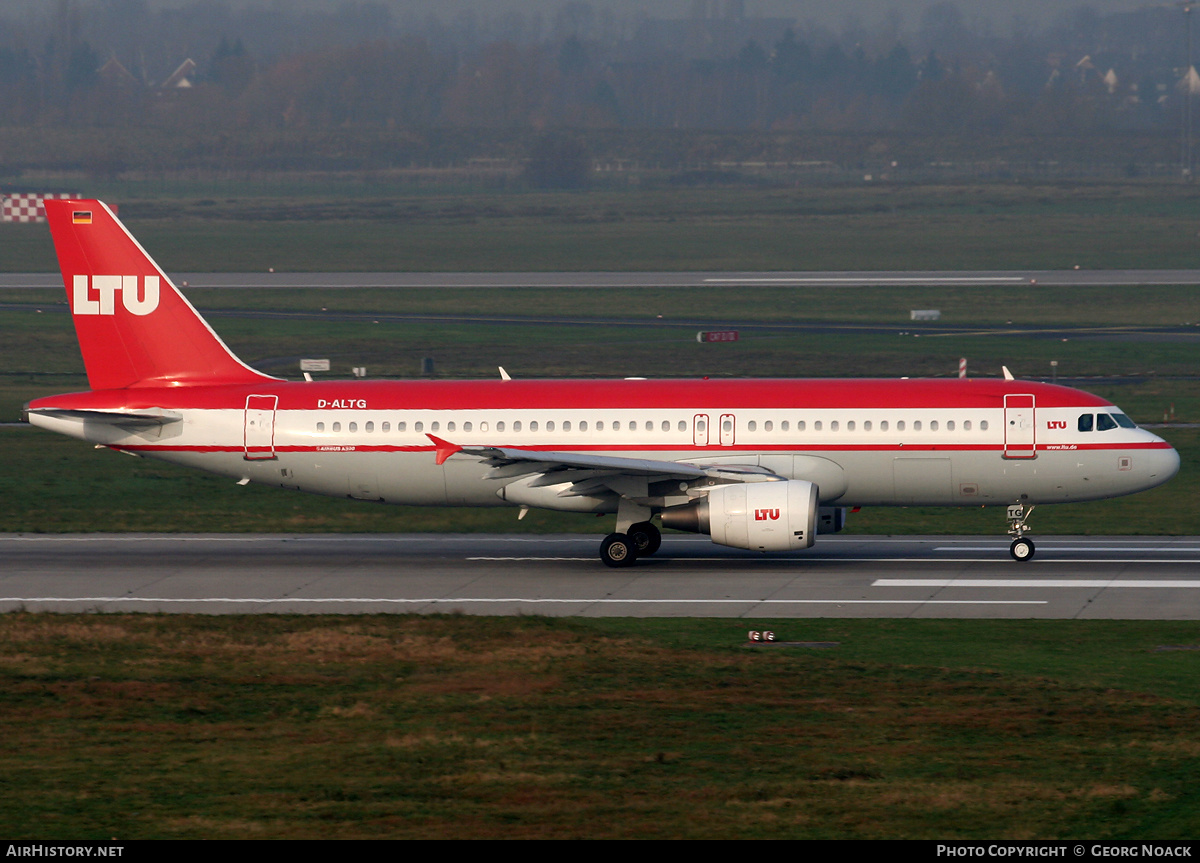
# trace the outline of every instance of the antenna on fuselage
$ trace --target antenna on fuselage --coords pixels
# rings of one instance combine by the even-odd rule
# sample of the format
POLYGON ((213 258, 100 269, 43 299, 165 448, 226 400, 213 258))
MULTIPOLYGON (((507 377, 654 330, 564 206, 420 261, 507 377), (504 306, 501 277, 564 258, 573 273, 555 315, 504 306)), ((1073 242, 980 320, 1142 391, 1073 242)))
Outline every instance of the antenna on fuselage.
POLYGON ((1014 380, 1015 378, 1007 367, 1007 366, 1002 365, 1002 369, 1003 375, 1005 380, 1010 381, 1014 380))

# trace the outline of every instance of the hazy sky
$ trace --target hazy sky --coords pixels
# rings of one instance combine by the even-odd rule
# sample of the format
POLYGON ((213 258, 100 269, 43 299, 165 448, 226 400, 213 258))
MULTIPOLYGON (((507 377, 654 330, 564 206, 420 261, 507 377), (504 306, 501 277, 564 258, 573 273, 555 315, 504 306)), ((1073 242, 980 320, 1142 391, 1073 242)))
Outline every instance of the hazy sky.
MULTIPOLYGON (((813 21, 836 28, 855 17, 868 25, 884 20, 891 10, 897 11, 904 29, 914 29, 931 0, 767 0, 744 0, 747 15, 776 16, 813 21)), ((1171 0, 1147 3, 1136 0, 977 0, 953 0, 968 22, 988 20, 996 33, 1003 34, 1010 30, 1015 15, 1035 24, 1045 24, 1064 13, 1084 5, 1102 13, 1132 11, 1139 8, 1178 5, 1171 0)), ((551 12, 563 5, 567 0, 219 0, 229 7, 276 5, 286 9, 303 6, 333 8, 343 3, 374 2, 391 8, 398 18, 407 14, 452 16, 465 9, 473 9, 486 16, 511 10, 551 12)), ((595 9, 609 8, 620 14, 644 13, 656 17, 687 17, 695 0, 584 0, 595 9)), ((45 11, 49 6, 48 0, 2 0, 0 11, 36 8, 45 11)), ((196 4, 201 0, 143 0, 147 5, 176 7, 196 4)), ((85 6, 136 4, 142 0, 75 0, 85 6)), ((722 6, 727 0, 715 0, 722 6)))
MULTIPOLYGON (((767 0, 744 0, 747 15, 776 16, 817 21, 835 28, 849 18, 857 17, 868 24, 883 20, 891 10, 897 10, 906 29, 915 27, 923 11, 932 4, 931 0, 767 0)), ((1149 6, 1174 5, 1168 0, 1162 3, 1143 3, 1136 0, 974 0, 953 0, 968 21, 990 20, 996 32, 1003 33, 1010 29, 1014 16, 1021 16, 1034 23, 1043 24, 1066 12, 1086 5, 1101 13, 1130 11, 1149 6)), ((506 9, 531 10, 535 9, 552 10, 562 5, 565 0, 381 0, 399 13, 412 12, 419 14, 452 14, 464 8, 473 8, 485 14, 506 9)), ((693 6, 693 0, 586 0, 595 9, 608 7, 625 14, 641 11, 655 17, 686 17, 693 6)))

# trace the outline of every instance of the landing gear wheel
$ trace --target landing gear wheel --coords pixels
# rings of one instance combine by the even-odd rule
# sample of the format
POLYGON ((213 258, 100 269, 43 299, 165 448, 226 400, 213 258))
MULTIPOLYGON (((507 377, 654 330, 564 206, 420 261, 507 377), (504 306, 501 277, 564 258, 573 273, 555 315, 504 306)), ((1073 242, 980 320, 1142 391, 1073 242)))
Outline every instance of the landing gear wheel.
POLYGON ((1017 562, 1025 562, 1032 558, 1035 552, 1035 546, 1031 539, 1022 537, 1014 540, 1010 547, 1010 554, 1017 562))
POLYGON ((600 557, 604 564, 611 567, 621 567, 633 565, 637 557, 637 552, 634 544, 627 534, 615 533, 607 536, 600 546, 600 557))
POLYGON ((661 545, 661 532, 649 521, 633 524, 629 529, 627 535, 635 550, 638 557, 647 557, 658 551, 661 545))

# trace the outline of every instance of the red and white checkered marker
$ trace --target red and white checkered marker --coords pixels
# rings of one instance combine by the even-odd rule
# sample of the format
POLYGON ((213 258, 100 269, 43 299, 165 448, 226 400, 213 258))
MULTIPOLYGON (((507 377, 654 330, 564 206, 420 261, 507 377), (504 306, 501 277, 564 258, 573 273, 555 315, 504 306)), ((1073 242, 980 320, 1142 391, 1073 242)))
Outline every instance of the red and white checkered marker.
POLYGON ((43 201, 47 199, 70 199, 78 196, 71 193, 20 193, 5 196, 0 204, 0 222, 15 223, 38 223, 46 221, 46 215, 43 206, 43 201))

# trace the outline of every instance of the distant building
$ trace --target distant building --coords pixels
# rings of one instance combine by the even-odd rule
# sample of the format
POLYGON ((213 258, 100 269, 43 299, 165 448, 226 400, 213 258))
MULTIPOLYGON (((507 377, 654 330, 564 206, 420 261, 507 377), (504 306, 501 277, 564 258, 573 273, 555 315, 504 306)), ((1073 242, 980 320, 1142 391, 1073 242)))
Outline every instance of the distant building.
POLYGON ((189 89, 194 86, 193 81, 197 68, 197 64, 189 58, 184 61, 161 85, 160 89, 167 90, 189 89))

